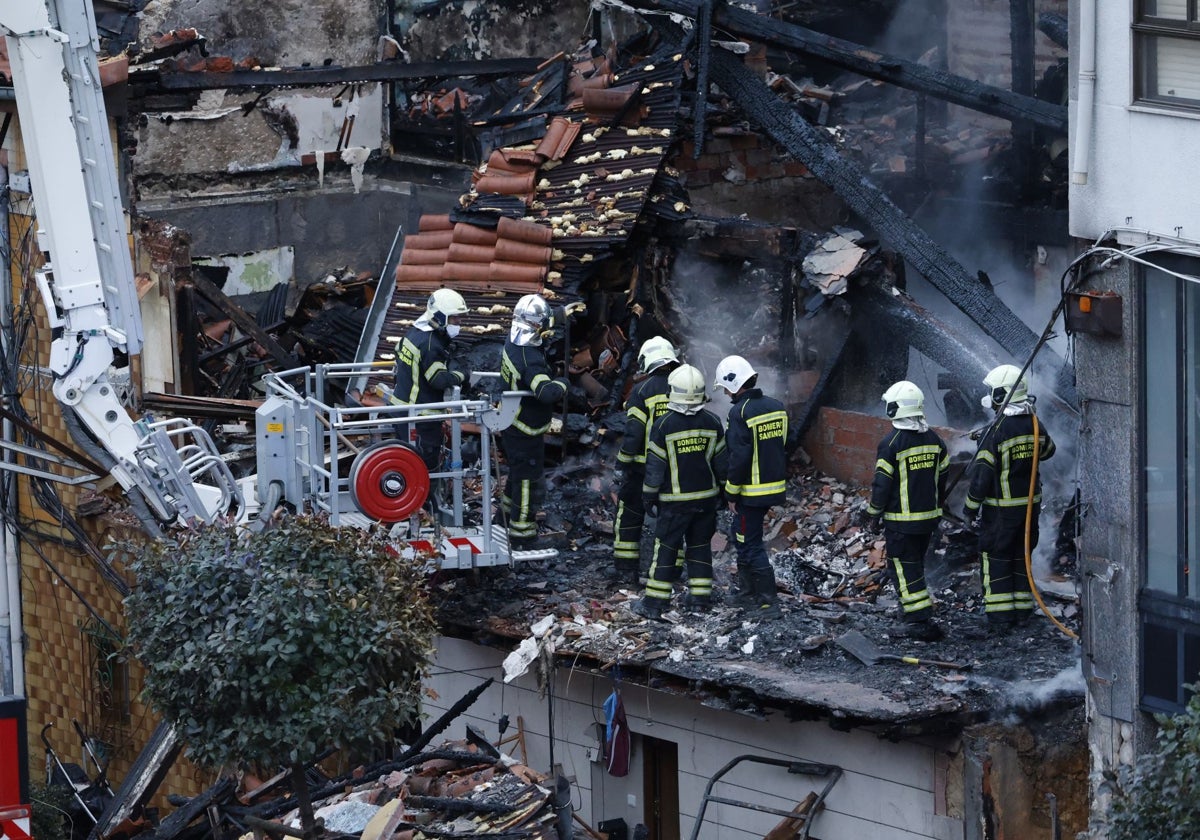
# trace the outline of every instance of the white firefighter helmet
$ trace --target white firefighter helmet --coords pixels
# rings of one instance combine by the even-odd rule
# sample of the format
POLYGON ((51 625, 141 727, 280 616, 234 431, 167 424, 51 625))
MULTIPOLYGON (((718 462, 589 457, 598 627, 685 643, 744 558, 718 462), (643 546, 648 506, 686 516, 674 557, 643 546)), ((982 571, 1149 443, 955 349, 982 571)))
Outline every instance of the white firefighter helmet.
POLYGON ((982 382, 989 388, 989 392, 981 401, 983 407, 997 409, 1008 399, 1010 405, 1022 403, 1029 399, 1027 382, 1020 369, 1014 365, 1006 364, 995 367, 990 371, 982 382), (1011 399, 1008 398, 1011 390, 1011 399))
POLYGON ((912 382, 903 380, 893 384, 881 397, 885 404, 885 412, 891 420, 916 417, 924 417, 924 395, 920 388, 912 382))
POLYGON ((684 414, 693 414, 699 411, 707 400, 706 386, 703 374, 693 366, 684 364, 671 373, 668 378, 669 389, 668 402, 668 407, 673 410, 684 414))
POLYGON ((550 319, 551 311, 545 299, 536 294, 528 294, 520 298, 513 310, 513 318, 509 336, 510 341, 520 346, 531 345, 536 346, 541 344, 543 330, 550 319))
POLYGON ((444 329, 447 325, 451 317, 460 316, 467 313, 469 309, 462 295, 456 291, 446 288, 442 288, 432 292, 427 301, 426 310, 417 320, 414 325, 423 330, 444 329))
POLYGON ((749 381, 756 376, 756 372, 747 360, 737 354, 726 357, 718 364, 715 375, 715 386, 723 388, 732 395, 738 392, 749 381))
POLYGON ((680 361, 676 349, 665 337, 656 336, 646 340, 641 346, 638 356, 638 373, 647 374, 669 363, 676 363, 680 361))

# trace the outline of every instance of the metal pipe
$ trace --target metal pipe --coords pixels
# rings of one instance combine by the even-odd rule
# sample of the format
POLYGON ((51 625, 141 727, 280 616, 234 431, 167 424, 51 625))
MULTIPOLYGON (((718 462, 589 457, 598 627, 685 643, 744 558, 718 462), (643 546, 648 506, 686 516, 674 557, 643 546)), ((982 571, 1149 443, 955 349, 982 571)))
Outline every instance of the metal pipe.
POLYGON ((1079 5, 1080 12, 1078 56, 1079 63, 1076 112, 1071 124, 1075 131, 1072 155, 1072 165, 1071 184, 1086 185, 1088 181, 1095 107, 1097 0, 1083 0, 1079 5))
MULTIPOLYGON (((0 479, 4 484, 3 527, 0 531, 0 551, 4 562, 3 597, 0 603, 0 634, 7 635, 8 643, 3 649, 0 673, 0 694, 21 698, 25 696, 22 611, 20 585, 20 570, 17 535, 15 525, 18 513, 17 474, 6 469, 0 479)), ((15 345, 11 288, 7 287, 0 305, 0 346, 2 353, 3 396, 6 401, 16 400, 16 368, 19 358, 19 350, 15 345)), ((0 253, 5 256, 5 269, 11 269, 11 243, 9 239, 9 183, 7 166, 0 166, 0 253)), ((16 428, 12 420, 5 416, 2 426, 3 441, 16 443, 16 428)), ((16 460, 15 452, 7 447, 3 456, 5 462, 12 463, 16 460)))

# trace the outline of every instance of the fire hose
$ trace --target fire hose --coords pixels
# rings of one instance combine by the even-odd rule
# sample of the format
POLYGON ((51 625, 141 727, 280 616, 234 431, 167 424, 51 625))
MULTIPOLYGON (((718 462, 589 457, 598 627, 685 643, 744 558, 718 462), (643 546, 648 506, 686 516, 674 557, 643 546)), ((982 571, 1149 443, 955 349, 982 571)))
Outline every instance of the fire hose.
POLYGON ((1025 568, 1031 591, 1040 609, 1055 625, 1059 630, 1072 639, 1078 640, 1078 635, 1059 621, 1047 608, 1036 585, 1032 569, 1032 533, 1034 498, 1037 484, 1038 470, 1038 461, 1040 454, 1040 430, 1036 413, 1031 414, 1033 425, 1033 447, 1031 476, 1026 509, 1024 545, 1025 568))

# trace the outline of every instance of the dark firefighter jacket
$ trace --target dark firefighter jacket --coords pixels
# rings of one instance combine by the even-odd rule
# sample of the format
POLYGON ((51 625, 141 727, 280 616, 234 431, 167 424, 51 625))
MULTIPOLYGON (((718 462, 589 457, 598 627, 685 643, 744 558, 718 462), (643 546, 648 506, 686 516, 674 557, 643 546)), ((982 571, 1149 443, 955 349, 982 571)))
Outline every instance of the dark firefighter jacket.
POLYGON ((877 450, 877 460, 868 512, 872 516, 882 515, 886 527, 902 533, 921 534, 930 533, 937 528, 945 496, 949 458, 947 448, 936 432, 894 429, 880 443, 877 450))
POLYGON ((616 460, 623 465, 635 465, 640 468, 644 466, 653 422, 666 413, 670 387, 668 381, 669 372, 660 368, 634 387, 626 403, 626 422, 622 444, 616 460))
MULTIPOLYGON (((996 509, 1002 514, 1019 512, 1022 517, 1028 502, 1033 461, 1033 414, 1005 415, 983 437, 971 466, 970 483, 964 510, 970 520, 977 514, 981 505, 996 509)), ((1045 461, 1054 455, 1055 446, 1044 425, 1039 424, 1039 446, 1038 461, 1045 461)), ((1034 503, 1041 501, 1040 475, 1034 490, 1034 503)))
POLYGON ((528 345, 520 346, 508 341, 503 348, 501 362, 501 377, 509 390, 532 390, 533 395, 522 398, 512 428, 531 436, 543 435, 549 427, 554 405, 561 402, 566 393, 567 385, 564 379, 552 379, 544 350, 539 346, 528 345))
POLYGON ((729 412, 725 443, 729 453, 729 467, 725 490, 729 499, 753 507, 767 507, 785 502, 788 458, 799 442, 798 428, 790 428, 787 414, 782 403, 763 394, 760 388, 752 388, 735 397, 729 412))
POLYGON ((646 471, 642 493, 647 504, 657 500, 661 502, 694 502, 717 498, 726 475, 728 458, 721 421, 710 411, 703 409, 689 416, 669 409, 653 426, 646 454, 646 471))
POLYGON ((462 383, 463 373, 448 368, 450 338, 444 330, 425 331, 414 327, 408 331, 399 346, 394 369, 395 379, 394 395, 401 402, 408 405, 443 401, 446 390, 462 383))

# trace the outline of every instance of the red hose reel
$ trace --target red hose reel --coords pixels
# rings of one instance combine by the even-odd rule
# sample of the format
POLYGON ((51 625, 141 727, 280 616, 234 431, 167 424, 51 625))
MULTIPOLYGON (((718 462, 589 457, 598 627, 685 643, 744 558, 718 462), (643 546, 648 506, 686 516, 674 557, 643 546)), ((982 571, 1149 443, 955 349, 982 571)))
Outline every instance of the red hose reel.
POLYGON ((403 521, 422 506, 428 497, 430 489, 429 471, 418 453, 410 447, 395 441, 384 441, 364 449, 355 460, 349 475, 351 495, 355 504, 363 514, 374 520, 386 523, 403 521))

